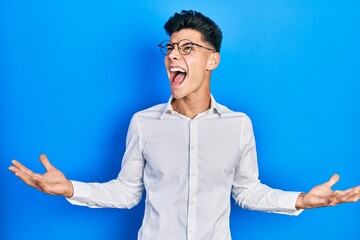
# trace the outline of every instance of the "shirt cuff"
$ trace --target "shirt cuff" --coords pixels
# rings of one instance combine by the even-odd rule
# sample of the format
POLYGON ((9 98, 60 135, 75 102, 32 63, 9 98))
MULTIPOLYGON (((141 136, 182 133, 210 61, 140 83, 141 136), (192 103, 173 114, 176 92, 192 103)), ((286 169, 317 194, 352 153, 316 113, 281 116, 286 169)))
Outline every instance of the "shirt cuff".
POLYGON ((287 202, 286 204, 291 211, 287 213, 288 215, 297 216, 302 212, 303 212, 304 209, 296 209, 296 202, 300 194, 304 193, 302 192, 286 192, 286 194, 288 194, 287 202))
POLYGON ((83 201, 91 198, 91 186, 87 183, 76 181, 70 180, 73 186, 73 188, 74 192, 72 197, 68 198, 65 199, 72 204, 76 205, 87 206, 87 204, 83 201))

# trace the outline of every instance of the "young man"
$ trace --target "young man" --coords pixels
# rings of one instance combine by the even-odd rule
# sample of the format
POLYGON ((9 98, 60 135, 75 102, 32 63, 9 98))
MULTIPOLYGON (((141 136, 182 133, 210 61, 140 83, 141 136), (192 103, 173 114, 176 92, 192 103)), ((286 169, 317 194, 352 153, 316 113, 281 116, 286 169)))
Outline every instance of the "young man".
POLYGON ((130 123, 121 170, 117 179, 104 183, 86 183, 67 180, 61 172, 51 165, 45 155, 41 155, 40 159, 47 171, 44 175, 36 174, 15 160, 9 169, 26 183, 46 193, 65 196, 73 204, 95 207, 131 208, 139 202, 144 189, 146 189, 145 215, 137 239, 231 239, 229 226, 230 198, 231 194, 239 206, 249 209, 293 215, 299 214, 303 209, 335 205, 344 202, 356 202, 360 197, 360 186, 343 191, 332 191, 331 187, 340 179, 336 174, 327 182, 313 188, 309 193, 287 192, 270 188, 259 181, 256 151, 251 121, 245 114, 232 111, 216 102, 210 92, 210 81, 211 73, 220 63, 221 30, 212 20, 195 11, 183 11, 172 16, 164 26, 170 37, 170 41, 164 41, 158 45, 165 56, 164 60, 172 93, 168 103, 158 105, 135 114, 130 123))

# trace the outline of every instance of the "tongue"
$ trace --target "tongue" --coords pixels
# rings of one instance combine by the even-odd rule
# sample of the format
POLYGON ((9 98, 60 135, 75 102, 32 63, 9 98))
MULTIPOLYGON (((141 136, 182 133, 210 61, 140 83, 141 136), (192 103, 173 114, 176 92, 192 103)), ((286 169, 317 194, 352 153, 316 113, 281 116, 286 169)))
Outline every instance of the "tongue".
POLYGON ((179 84, 185 79, 186 75, 185 73, 179 73, 174 77, 173 82, 179 84))

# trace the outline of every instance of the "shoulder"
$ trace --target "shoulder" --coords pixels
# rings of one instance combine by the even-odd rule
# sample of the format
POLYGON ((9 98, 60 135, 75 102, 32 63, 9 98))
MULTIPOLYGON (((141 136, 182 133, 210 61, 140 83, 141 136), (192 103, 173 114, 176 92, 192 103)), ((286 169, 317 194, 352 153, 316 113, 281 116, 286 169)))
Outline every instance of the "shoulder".
POLYGON ((239 111, 235 111, 229 108, 224 105, 217 103, 217 109, 220 113, 221 114, 221 118, 225 119, 229 118, 234 119, 238 119, 238 120, 246 122, 251 123, 251 119, 250 118, 246 113, 239 111))
POLYGON ((163 103, 162 104, 158 104, 143 110, 136 112, 133 116, 133 118, 140 119, 160 119, 161 116, 164 112, 166 108, 167 104, 163 103))

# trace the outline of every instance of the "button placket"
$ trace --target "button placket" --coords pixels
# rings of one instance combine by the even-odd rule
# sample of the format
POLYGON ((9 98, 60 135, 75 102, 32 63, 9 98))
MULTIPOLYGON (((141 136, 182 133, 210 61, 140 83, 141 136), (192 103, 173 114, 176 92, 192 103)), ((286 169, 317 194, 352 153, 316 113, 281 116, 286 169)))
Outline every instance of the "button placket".
POLYGON ((195 239, 196 221, 196 207, 197 201, 196 194, 198 187, 197 173, 198 163, 198 153, 197 149, 198 139, 198 135, 197 120, 191 120, 189 126, 190 139, 189 146, 189 187, 188 210, 188 240, 195 239))

